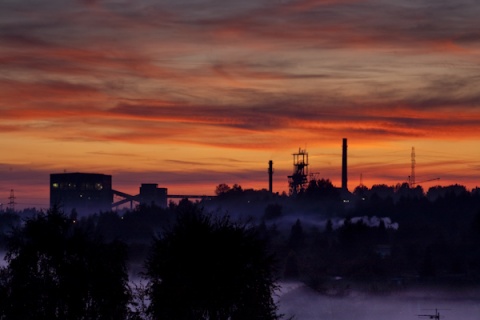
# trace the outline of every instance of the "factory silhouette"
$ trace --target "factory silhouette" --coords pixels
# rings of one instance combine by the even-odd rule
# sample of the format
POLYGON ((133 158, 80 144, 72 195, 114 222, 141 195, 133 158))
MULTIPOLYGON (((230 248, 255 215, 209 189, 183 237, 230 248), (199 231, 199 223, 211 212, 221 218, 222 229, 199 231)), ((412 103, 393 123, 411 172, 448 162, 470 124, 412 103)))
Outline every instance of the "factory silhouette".
MULTIPOLYGON (((198 200, 212 200, 229 189, 219 190, 217 185, 216 195, 174 194, 169 194, 167 187, 161 187, 156 183, 141 183, 138 194, 130 194, 116 189, 112 184, 112 176, 98 173, 83 173, 79 172, 69 173, 50 173, 50 207, 58 206, 67 213, 74 210, 81 215, 86 215, 101 212, 105 212, 121 208, 128 208, 132 209, 137 205, 157 206, 163 208, 168 206, 169 201, 181 199, 198 200)), ((305 193, 320 193, 312 189, 329 189, 325 192, 332 198, 338 198, 347 207, 349 203, 364 197, 369 190, 361 183, 351 192, 348 187, 348 148, 347 139, 343 137, 342 146, 341 187, 334 187, 329 179, 318 179, 318 173, 309 173, 309 156, 306 149, 299 148, 297 152, 293 153, 293 169, 291 174, 286 177, 288 182, 288 196, 293 199, 298 198, 305 199, 305 193)), ((435 178, 416 182, 415 176, 415 150, 412 146, 411 159, 411 172, 406 182, 398 184, 392 188, 382 184, 373 186, 371 191, 379 194, 398 193, 397 197, 408 194, 416 196, 424 195, 424 191, 419 184, 424 182, 437 180, 441 178, 435 178)), ((257 192, 265 192, 272 197, 279 194, 273 194, 274 163, 271 159, 268 163, 268 190, 264 189, 257 192)), ((445 193, 446 189, 442 187, 434 187, 429 190, 430 196, 435 198, 445 193)), ((449 187, 456 192, 461 192, 462 187, 457 185, 449 187)), ((240 186, 236 185, 233 191, 238 191, 240 186)), ((471 192, 479 192, 478 187, 471 192)), ((324 193, 323 198, 327 198, 324 193)))
MULTIPOLYGON (((59 206, 66 212, 74 210, 81 215, 104 212, 129 204, 131 210, 134 204, 143 205, 153 205, 164 208, 168 206, 168 200, 177 199, 210 199, 215 196, 184 194, 168 194, 168 188, 160 187, 155 183, 142 183, 137 194, 133 195, 114 189, 112 183, 112 176, 98 173, 86 173, 76 172, 74 173, 56 173, 50 175, 50 207, 59 206), (114 202, 114 196, 122 199, 114 202)), ((307 188, 314 175, 309 173, 309 168, 308 152, 304 149, 299 149, 297 153, 293 153, 293 172, 288 177, 289 195, 296 196, 307 188)), ((342 151, 342 184, 340 189, 344 198, 350 197, 347 184, 347 139, 344 137, 342 151)), ((270 159, 268 170, 268 191, 273 195, 273 161, 270 159)))

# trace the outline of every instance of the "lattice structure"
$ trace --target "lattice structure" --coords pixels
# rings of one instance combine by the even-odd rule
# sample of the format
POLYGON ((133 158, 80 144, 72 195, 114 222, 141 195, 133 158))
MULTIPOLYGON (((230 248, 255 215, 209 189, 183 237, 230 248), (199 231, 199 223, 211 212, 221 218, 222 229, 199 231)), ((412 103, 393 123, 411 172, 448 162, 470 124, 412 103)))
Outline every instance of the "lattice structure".
POLYGON ((294 195, 298 194, 301 190, 305 189, 308 183, 308 154, 306 150, 299 148, 298 153, 293 153, 293 171, 292 175, 288 176, 289 189, 290 195, 294 195))
POLYGON ((9 200, 8 205, 9 210, 14 211, 15 211, 15 204, 16 204, 15 200, 16 198, 14 194, 14 189, 11 189, 9 198, 7 199, 9 200))

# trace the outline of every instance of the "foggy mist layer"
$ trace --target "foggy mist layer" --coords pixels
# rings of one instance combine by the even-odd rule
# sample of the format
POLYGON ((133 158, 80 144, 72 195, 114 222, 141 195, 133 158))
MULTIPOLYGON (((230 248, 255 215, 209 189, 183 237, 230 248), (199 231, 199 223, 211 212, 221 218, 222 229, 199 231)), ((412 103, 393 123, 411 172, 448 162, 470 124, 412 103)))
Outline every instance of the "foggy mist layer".
POLYGON ((410 289, 385 295, 371 295, 353 290, 347 297, 331 297, 319 294, 300 283, 281 283, 281 288, 277 298, 280 312, 287 317, 293 316, 297 320, 315 320, 319 319, 338 320, 381 320, 385 319, 394 320, 427 319, 429 317, 421 317, 417 315, 428 315, 435 314, 435 308, 439 311, 441 319, 478 320, 480 313, 480 288, 474 289, 433 289, 410 289))

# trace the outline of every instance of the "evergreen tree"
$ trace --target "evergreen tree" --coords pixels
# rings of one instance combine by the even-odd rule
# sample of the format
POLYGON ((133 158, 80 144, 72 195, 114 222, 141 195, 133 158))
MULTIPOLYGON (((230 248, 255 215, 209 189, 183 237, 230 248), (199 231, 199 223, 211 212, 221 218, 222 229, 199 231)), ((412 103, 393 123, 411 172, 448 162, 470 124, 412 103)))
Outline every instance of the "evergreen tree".
POLYGON ((293 250, 298 250, 304 247, 305 243, 305 236, 301 222, 298 218, 295 223, 291 228, 291 230, 289 238, 288 243, 289 248, 293 250))

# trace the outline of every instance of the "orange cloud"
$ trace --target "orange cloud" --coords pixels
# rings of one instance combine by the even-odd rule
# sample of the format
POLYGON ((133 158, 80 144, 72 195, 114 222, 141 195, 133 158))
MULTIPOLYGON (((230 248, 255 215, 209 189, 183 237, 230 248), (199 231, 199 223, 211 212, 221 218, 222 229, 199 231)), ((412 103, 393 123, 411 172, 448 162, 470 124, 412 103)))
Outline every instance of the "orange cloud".
MULTIPOLYGON (((377 146, 407 150, 406 163, 388 163, 390 158, 380 153, 374 156, 378 161, 370 162, 360 157, 352 165, 353 175, 365 170, 365 182, 402 181, 408 173, 408 153, 411 145, 425 141, 438 143, 438 148, 451 148, 451 141, 479 141, 480 105, 478 70, 478 38, 476 8, 470 2, 460 1, 454 6, 420 0, 407 6, 400 3, 345 0, 305 0, 282 2, 247 1, 204 7, 204 2, 182 2, 126 2, 121 6, 110 6, 101 1, 58 2, 53 6, 16 2, 0 8, 2 27, 0 34, 0 146, 4 152, 0 161, 15 165, 25 161, 60 170, 64 166, 103 170, 114 164, 116 168, 137 173, 150 170, 162 160, 172 160, 185 171, 189 163, 222 180, 226 171, 199 158, 207 154, 215 158, 227 154, 236 159, 251 157, 255 165, 243 163, 232 169, 231 181, 258 181, 248 170, 264 172, 265 158, 277 155, 278 171, 287 175, 291 165, 290 152, 308 143, 325 161, 316 165, 328 178, 338 174, 338 142, 346 136, 359 146, 358 152, 377 146), (139 157, 133 161, 125 155, 125 149, 139 157), (314 149, 321 145, 329 155, 314 149), (17 12, 29 13, 20 17, 17 12)), ((471 182, 466 167, 477 168, 475 162, 465 163, 454 160, 433 162, 430 168, 461 168, 449 176, 471 182)), ((159 171, 158 177, 171 175, 173 186, 180 173, 159 171)), ((468 144, 459 149, 475 154, 472 145, 468 144)), ((180 187, 185 188, 191 182, 187 180, 180 187)), ((174 162, 161 163, 167 167, 174 162)))

